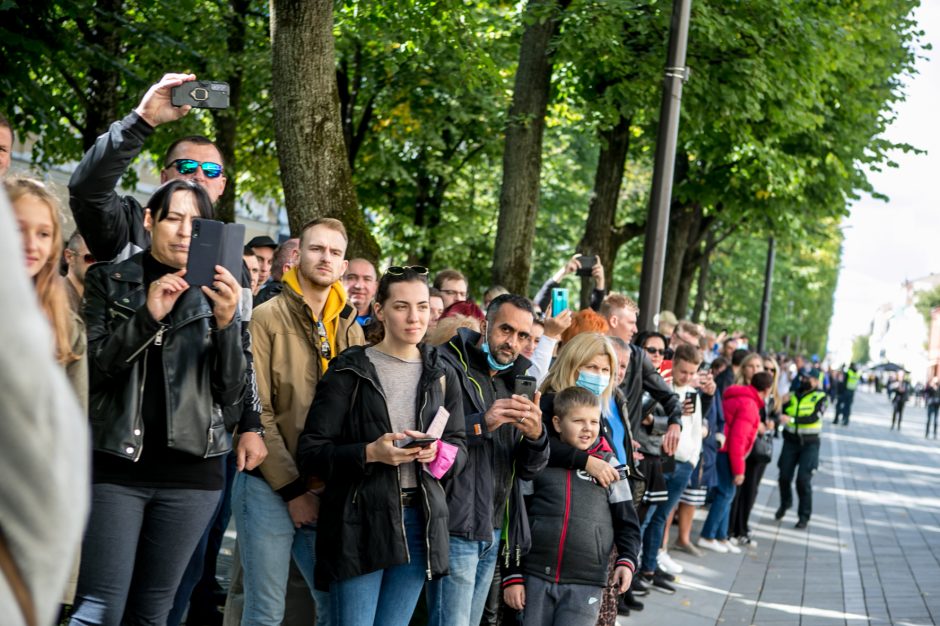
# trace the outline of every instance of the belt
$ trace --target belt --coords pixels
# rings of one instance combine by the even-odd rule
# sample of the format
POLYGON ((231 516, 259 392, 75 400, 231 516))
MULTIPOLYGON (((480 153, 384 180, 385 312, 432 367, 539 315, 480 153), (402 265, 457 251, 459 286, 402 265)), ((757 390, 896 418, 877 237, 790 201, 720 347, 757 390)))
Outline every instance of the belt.
POLYGON ((407 507, 416 507, 420 505, 418 489, 409 489, 400 491, 402 506, 407 507))

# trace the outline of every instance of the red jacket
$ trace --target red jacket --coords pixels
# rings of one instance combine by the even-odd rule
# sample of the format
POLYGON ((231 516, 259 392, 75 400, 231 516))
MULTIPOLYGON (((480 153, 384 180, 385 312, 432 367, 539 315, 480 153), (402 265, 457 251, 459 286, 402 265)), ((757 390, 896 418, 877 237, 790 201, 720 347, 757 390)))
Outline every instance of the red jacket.
POLYGON ((756 389, 749 385, 735 385, 727 387, 723 395, 723 402, 722 406, 725 414, 725 442, 720 451, 728 454, 732 475, 743 475, 745 471, 745 461, 755 441, 760 420, 760 408, 764 403, 756 389))

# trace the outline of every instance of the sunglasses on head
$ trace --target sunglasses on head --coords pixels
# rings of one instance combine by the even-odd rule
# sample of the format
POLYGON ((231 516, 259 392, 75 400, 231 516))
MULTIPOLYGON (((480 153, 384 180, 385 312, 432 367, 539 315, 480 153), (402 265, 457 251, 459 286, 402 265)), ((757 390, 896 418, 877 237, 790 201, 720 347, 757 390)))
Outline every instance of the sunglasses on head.
POLYGON ((665 356, 666 352, 666 350, 652 347, 646 347, 645 350, 650 354, 658 354, 664 356, 665 356))
POLYGON ((182 175, 188 175, 193 174, 201 167, 206 177, 212 179, 221 176, 223 168, 220 164, 212 162, 201 162, 191 159, 176 159, 167 165, 167 167, 173 167, 182 175))
POLYGON ((416 265, 410 266, 391 266, 386 269, 387 274, 395 276, 400 276, 405 274, 405 272, 409 270, 419 275, 426 276, 429 272, 428 268, 416 265))

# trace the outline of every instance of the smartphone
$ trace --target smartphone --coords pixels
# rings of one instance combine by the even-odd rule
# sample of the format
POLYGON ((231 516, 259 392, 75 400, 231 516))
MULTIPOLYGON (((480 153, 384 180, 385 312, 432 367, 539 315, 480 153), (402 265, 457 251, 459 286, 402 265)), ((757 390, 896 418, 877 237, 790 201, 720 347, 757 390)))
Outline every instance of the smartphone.
POLYGON ((594 255, 581 255, 578 259, 580 263, 580 267, 576 272, 577 276, 588 277, 592 276, 592 271, 597 262, 597 257, 594 255))
POLYGON ((407 449, 412 448, 419 447, 423 448, 428 446, 438 440, 435 438, 429 437, 427 438, 417 438, 403 445, 402 448, 407 449))
POLYGON ((531 376, 520 375, 515 378, 514 394, 527 397, 529 400, 534 402, 534 398, 536 390, 536 379, 531 376))
POLYGON ((568 288, 553 288, 551 293, 552 311, 552 317, 558 316, 562 312, 568 308, 568 288))
POLYGON ((685 393, 685 401, 694 403, 696 399, 696 392, 692 391, 690 391, 685 393))
POLYGON ((176 107, 187 105, 197 108, 224 109, 229 108, 230 90, 228 83, 212 81, 189 81, 171 89, 171 104, 176 107))
POLYGON ((211 286, 214 281, 215 265, 223 265, 233 276, 240 277, 242 269, 242 257, 245 235, 245 224, 226 224, 220 221, 195 218, 193 222, 191 239, 185 279, 192 286, 211 286))

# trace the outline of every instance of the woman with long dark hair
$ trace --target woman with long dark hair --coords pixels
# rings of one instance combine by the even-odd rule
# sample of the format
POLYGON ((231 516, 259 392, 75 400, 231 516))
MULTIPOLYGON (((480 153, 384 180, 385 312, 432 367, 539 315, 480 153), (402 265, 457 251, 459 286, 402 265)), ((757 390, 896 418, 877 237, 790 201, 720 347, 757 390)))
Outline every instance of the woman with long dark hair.
POLYGON ((373 305, 374 317, 383 325, 383 338, 373 345, 350 347, 336 358, 319 384, 298 448, 298 463, 305 474, 320 476, 326 484, 318 517, 316 587, 330 590, 331 622, 345 625, 408 625, 425 581, 448 574, 449 550, 448 507, 442 481, 459 472, 466 459, 461 382, 456 373, 442 361, 437 348, 423 343, 430 315, 426 267, 389 267, 380 280, 373 305))
POLYGON ((212 287, 191 288, 185 278, 194 218, 212 218, 212 206, 205 191, 195 183, 175 179, 159 187, 148 202, 144 225, 152 234, 152 246, 121 263, 94 265, 86 275, 84 314, 88 329, 90 369, 90 415, 93 443, 92 509, 83 545, 75 608, 69 624, 165 623, 185 569, 216 508, 223 485, 223 456, 232 449, 221 411, 242 401, 247 367, 243 349, 242 325, 236 315, 241 287, 228 270, 217 265, 212 287))

